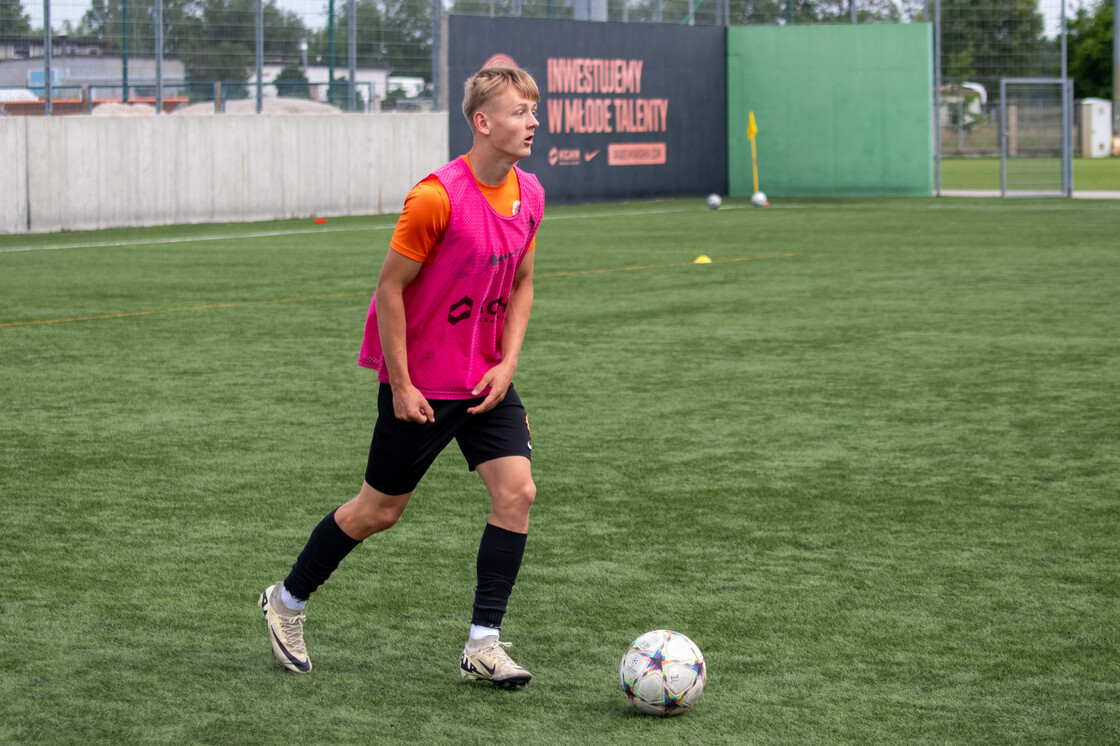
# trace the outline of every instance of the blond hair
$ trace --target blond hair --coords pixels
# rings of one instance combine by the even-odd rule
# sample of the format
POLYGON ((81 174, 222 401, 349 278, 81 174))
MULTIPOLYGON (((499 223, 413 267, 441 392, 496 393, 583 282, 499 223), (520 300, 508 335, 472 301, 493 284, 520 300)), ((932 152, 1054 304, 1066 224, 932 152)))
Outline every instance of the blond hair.
POLYGON ((464 96, 462 104, 463 113, 474 130, 473 115, 508 87, 512 86, 527 99, 539 101, 540 97, 538 86, 532 76, 518 68, 495 66, 481 69, 467 80, 464 86, 464 96))

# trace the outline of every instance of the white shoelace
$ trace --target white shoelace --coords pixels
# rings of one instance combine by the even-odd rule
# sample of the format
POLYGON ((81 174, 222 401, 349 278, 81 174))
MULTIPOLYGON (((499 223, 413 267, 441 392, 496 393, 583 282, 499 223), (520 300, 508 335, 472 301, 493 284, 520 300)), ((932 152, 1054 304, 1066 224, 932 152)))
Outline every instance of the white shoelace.
POLYGON ((292 651, 298 653, 305 653, 306 651, 302 633, 302 624, 305 620, 305 615, 301 614, 291 617, 285 617, 278 614, 277 617, 279 620, 286 639, 290 644, 292 651))

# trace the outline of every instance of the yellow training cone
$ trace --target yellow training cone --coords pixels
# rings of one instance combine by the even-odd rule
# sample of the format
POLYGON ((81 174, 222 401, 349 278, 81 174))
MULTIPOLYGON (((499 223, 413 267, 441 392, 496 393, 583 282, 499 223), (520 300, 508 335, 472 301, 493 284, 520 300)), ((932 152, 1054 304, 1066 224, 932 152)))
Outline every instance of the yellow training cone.
POLYGON ((701 255, 694 260, 694 264, 708 264, 712 263, 711 258, 706 255, 701 255))

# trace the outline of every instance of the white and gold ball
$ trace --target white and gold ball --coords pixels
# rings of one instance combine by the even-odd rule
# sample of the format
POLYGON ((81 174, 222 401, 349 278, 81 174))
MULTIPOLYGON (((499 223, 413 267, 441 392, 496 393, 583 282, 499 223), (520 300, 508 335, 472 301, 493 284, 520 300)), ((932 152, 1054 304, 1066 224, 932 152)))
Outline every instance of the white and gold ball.
POLYGON ((623 693, 636 710, 642 714, 662 717, 678 715, 695 705, 703 691, 708 676, 703 656, 694 642, 686 636, 678 632, 663 629, 649 632, 640 636, 627 648, 620 665, 620 680, 623 693))

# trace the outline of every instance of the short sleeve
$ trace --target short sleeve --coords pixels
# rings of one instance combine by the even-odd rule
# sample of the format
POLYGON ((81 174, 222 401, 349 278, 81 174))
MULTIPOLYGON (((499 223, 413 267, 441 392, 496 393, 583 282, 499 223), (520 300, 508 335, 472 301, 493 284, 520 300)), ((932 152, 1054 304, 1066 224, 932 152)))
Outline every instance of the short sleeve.
POLYGON ((406 197, 403 209, 393 234, 390 245, 393 250, 414 261, 424 262, 441 241, 450 222, 451 206, 446 190, 436 177, 429 176, 414 187, 406 197))

